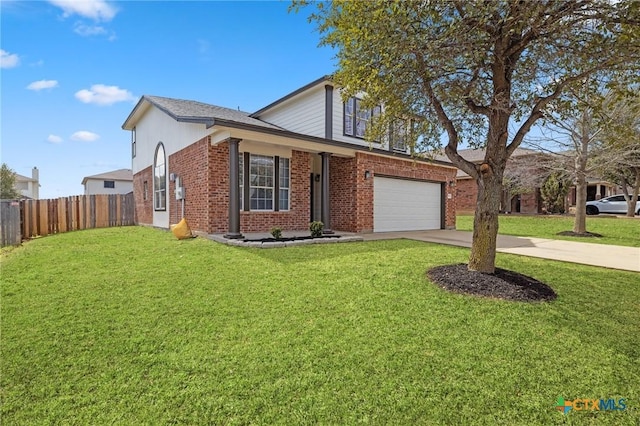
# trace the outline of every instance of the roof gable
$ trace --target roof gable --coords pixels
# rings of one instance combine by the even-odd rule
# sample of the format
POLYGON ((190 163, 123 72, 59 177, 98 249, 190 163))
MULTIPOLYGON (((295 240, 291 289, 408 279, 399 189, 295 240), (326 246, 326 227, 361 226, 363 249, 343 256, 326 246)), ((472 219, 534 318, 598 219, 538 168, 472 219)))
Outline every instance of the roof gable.
POLYGON ((259 127, 275 129, 281 129, 277 126, 273 125, 252 117, 246 112, 190 100, 186 100, 147 95, 144 95, 132 111, 121 127, 126 130, 131 130, 144 114, 149 107, 154 106, 168 115, 178 122, 200 123, 205 124, 208 128, 218 124, 229 125, 234 123, 259 127))
POLYGON ((83 186, 88 180, 92 179, 99 180, 110 180, 129 181, 133 181, 133 174, 131 169, 120 169, 118 170, 112 171, 94 175, 84 177, 82 181, 83 186))
POLYGON ((312 88, 313 88, 322 83, 331 82, 331 75, 325 75, 290 93, 266 106, 255 112, 250 115, 252 117, 258 117, 262 114, 271 109, 293 98, 298 95, 307 91, 312 88))

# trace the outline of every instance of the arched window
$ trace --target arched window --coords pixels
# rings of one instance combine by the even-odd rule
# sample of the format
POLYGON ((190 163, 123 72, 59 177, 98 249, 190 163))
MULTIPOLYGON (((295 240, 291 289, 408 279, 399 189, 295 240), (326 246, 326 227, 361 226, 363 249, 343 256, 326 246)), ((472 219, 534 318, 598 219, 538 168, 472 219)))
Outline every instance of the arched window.
POLYGON ((163 144, 159 143, 156 150, 154 162, 154 210, 158 211, 162 211, 166 210, 166 165, 165 152, 163 144))

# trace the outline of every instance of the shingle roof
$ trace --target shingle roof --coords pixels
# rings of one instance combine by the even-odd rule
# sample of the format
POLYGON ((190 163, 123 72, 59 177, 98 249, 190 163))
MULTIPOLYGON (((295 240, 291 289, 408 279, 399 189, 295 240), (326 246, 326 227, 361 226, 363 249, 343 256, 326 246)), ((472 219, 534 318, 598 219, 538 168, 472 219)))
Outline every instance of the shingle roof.
POLYGON ((249 113, 241 111, 195 101, 177 99, 155 96, 145 95, 141 100, 146 100, 174 118, 178 121, 197 122, 202 122, 212 126, 217 121, 225 121, 251 125, 261 127, 275 129, 282 129, 279 127, 249 116, 249 113))
MULTIPOLYGON (((462 149, 457 151, 462 157, 468 161, 476 163, 480 162, 484 160, 486 149, 462 149)), ((525 148, 517 147, 512 155, 514 157, 539 153, 539 151, 534 150, 525 148)), ((436 155, 436 158, 442 161, 447 161, 448 157, 444 154, 436 155)))
POLYGON ((113 171, 107 172, 100 174, 89 176, 84 177, 82 183, 84 185, 88 179, 104 180, 108 180, 133 181, 133 174, 131 169, 121 169, 113 171))

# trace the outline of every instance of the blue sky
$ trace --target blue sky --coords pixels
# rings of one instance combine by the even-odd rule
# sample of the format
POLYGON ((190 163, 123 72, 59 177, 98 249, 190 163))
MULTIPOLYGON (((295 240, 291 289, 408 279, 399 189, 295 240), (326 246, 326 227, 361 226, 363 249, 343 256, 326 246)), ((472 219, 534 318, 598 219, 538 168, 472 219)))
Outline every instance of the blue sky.
POLYGON ((307 22, 308 10, 288 14, 289 2, 272 1, 250 2, 121 2, 97 0, 63 1, 11 1, 1 0, 1 159, 18 173, 29 176, 34 165, 40 169, 40 198, 51 198, 82 194, 82 177, 122 168, 130 168, 130 134, 120 127, 141 95, 147 94, 194 100, 252 112, 335 69, 334 51, 327 47, 318 47, 320 37, 313 24, 307 22))

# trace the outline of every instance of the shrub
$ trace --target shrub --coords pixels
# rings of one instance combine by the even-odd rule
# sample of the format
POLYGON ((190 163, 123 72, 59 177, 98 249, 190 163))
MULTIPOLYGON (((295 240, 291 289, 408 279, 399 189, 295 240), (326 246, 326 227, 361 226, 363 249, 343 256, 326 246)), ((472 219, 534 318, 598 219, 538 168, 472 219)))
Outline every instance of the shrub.
POLYGON ((541 188, 541 197, 545 208, 548 213, 555 214, 559 213, 561 214, 565 213, 565 198, 568 193, 571 183, 565 172, 554 172, 545 180, 541 188))
POLYGON ((282 229, 279 227, 272 227, 270 231, 271 235, 276 239, 281 239, 282 237, 282 229))
POLYGON ((319 221, 315 221, 310 223, 309 227, 311 234, 313 238, 321 237, 322 235, 323 230, 324 226, 323 222, 319 221))

